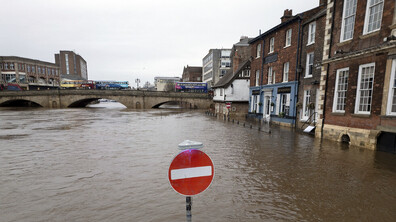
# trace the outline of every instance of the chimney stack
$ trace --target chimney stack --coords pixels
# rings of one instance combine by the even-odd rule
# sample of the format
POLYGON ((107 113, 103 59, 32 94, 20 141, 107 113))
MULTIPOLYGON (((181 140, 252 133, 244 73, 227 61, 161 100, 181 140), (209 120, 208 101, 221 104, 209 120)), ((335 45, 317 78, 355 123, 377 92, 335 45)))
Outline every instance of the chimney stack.
POLYGON ((286 9, 285 11, 284 9, 284 14, 281 18, 281 21, 282 23, 287 21, 293 17, 292 12, 292 10, 286 9))

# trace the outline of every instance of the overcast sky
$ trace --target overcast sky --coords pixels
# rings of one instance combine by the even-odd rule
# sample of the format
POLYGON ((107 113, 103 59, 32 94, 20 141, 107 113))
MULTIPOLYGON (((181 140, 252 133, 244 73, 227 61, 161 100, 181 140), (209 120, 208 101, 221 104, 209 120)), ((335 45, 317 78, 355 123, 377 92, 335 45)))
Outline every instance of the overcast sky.
POLYGON ((241 36, 257 37, 260 29, 264 32, 279 23, 285 9, 293 9, 293 15, 315 7, 319 5, 319 0, 278 0, 274 1, 260 0, 131 0, 69 0, 65 1, 51 0, 1 0, 0 18, 0 56, 17 56, 41 60, 54 63, 54 54, 62 50, 72 50, 79 54, 88 62, 88 78, 94 80, 128 80, 134 87, 136 77, 141 80, 141 86, 145 81, 153 82, 155 76, 177 76, 181 77, 184 65, 202 66, 202 59, 211 48, 231 48, 234 43, 238 42, 241 36))

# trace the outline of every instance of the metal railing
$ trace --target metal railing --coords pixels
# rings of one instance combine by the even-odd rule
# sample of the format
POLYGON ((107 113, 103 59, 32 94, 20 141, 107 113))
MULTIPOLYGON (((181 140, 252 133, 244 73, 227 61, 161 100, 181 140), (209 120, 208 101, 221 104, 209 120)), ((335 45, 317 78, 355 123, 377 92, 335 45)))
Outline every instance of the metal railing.
POLYGON ((304 123, 301 127, 302 130, 306 124, 311 125, 312 122, 316 123, 314 122, 316 122, 315 116, 316 117, 317 112, 313 112, 310 116, 304 123), (313 117, 313 121, 312 120, 313 117))

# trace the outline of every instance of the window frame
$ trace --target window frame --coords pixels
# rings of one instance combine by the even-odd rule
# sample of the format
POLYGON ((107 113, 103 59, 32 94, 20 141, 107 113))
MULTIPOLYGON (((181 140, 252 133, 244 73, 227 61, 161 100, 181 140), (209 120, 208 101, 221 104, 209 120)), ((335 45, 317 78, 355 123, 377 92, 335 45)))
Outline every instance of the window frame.
POLYGON ((316 21, 312 21, 314 22, 309 23, 308 28, 308 38, 307 45, 311 45, 315 43, 316 29, 316 21))
POLYGON ((371 113, 372 107, 372 101, 374 85, 375 73, 375 62, 371 63, 365 64, 359 66, 358 78, 356 94, 355 105, 355 114, 364 114, 368 115, 371 113), (362 74, 362 70, 368 67, 373 67, 372 80, 371 89, 368 90, 371 90, 370 104, 370 110, 368 111, 361 111, 359 110, 359 106, 361 105, 360 101, 361 97, 361 93, 362 89, 361 88, 362 74))
MULTIPOLYGON (((336 75, 336 80, 334 89, 334 95, 332 112, 341 113, 345 113, 346 102, 347 96, 349 76, 349 67, 346 68, 338 69, 336 75), (346 81, 344 81, 345 87, 346 89, 342 91, 345 91, 344 102, 344 109, 342 110, 337 109, 338 105, 338 99, 341 97, 337 96, 340 94, 338 94, 340 90, 339 87, 340 75, 342 72, 346 72, 346 71, 348 72, 346 77, 346 81)), ((344 77, 345 79, 345 76, 344 77)))
POLYGON ((255 86, 259 86, 259 79, 260 71, 258 70, 256 70, 255 77, 256 78, 255 81, 255 86))
POLYGON ((287 62, 283 64, 283 76, 282 74, 283 81, 281 82, 288 82, 289 72, 290 68, 289 70, 290 67, 289 62, 287 62), (287 70, 286 67, 286 63, 287 65, 287 70))
POLYGON ((301 120, 308 120, 308 118, 309 118, 311 114, 310 115, 310 110, 308 106, 311 101, 311 90, 307 89, 309 90, 304 90, 303 105, 301 115, 301 120), (308 115, 304 115, 306 114, 306 111, 308 115))
POLYGON ((269 53, 273 53, 274 51, 274 49, 275 37, 271 37, 269 43, 269 53))
MULTIPOLYGON (((391 73, 391 77, 389 82, 389 86, 388 99, 386 115, 391 116, 396 116, 396 112, 392 112, 392 107, 393 95, 395 95, 396 91, 396 70, 396 59, 393 59, 392 64, 391 73), (393 82, 393 86, 392 84, 393 82)), ((395 100, 395 104, 396 106, 396 102, 395 100)))
POLYGON ((274 84, 273 81, 273 68, 274 67, 270 66, 268 68, 268 73, 267 80, 268 80, 267 84, 270 85, 274 84))
POLYGON ((256 50, 256 58, 260 58, 261 54, 261 47, 262 49, 261 44, 258 44, 256 50))
MULTIPOLYGON (((367 0, 366 9, 366 11, 364 23, 363 35, 369 34, 377 31, 381 29, 382 20, 383 16, 384 0, 379 0, 383 2, 382 3, 381 12, 379 22, 380 23, 379 28, 371 30, 371 31, 368 30, 369 26, 369 20, 370 14, 369 16, 370 8, 372 7, 376 7, 374 6, 370 6, 370 0, 367 0)), ((378 3, 374 5, 377 5, 381 3, 378 3)))
POLYGON ((355 1, 354 9, 355 9, 353 14, 352 14, 346 18, 346 5, 347 7, 346 1, 348 1, 348 0, 344 0, 343 5, 343 9, 342 22, 341 27, 340 42, 344 42, 353 39, 355 24, 356 16, 357 0, 350 0, 351 1, 355 1), (349 38, 345 38, 344 40, 345 31, 345 27, 346 25, 345 21, 349 18, 350 18, 353 17, 353 24, 352 28, 351 37, 349 38))
POLYGON ((307 53, 306 60, 306 65, 305 70, 306 68, 304 78, 309 78, 313 77, 314 63, 314 52, 309 52, 311 53, 307 53), (312 72, 313 73, 309 74, 310 59, 310 55, 313 55, 312 62, 312 72))
POLYGON ((291 28, 287 30, 285 36, 285 47, 287 47, 291 46, 292 34, 292 30, 291 28))

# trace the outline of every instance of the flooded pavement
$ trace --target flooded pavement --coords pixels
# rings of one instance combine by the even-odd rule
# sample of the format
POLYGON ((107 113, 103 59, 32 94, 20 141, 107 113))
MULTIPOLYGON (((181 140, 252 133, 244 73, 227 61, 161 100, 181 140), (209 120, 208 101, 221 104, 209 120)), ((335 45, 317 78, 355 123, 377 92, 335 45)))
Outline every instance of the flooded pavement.
POLYGON ((185 197, 178 194, 171 188, 167 176, 169 164, 178 152, 177 145, 187 139, 203 142, 204 146, 202 150, 210 156, 215 166, 215 177, 210 187, 203 193, 193 197, 192 214, 193 221, 393 221, 396 217, 396 155, 350 147, 328 141, 321 142, 310 136, 293 132, 287 128, 272 128, 269 134, 210 117, 201 112, 177 110, 129 110, 113 104, 104 107, 99 104, 89 108, 77 109, 56 109, 0 108, 0 222, 17 221, 185 221, 185 197))

